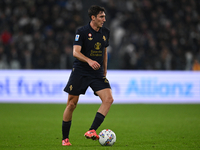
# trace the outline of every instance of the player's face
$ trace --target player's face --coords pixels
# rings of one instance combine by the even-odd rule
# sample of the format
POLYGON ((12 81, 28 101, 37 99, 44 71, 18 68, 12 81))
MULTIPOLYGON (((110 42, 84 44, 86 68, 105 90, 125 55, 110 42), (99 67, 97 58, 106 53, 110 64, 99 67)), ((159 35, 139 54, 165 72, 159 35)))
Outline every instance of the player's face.
POLYGON ((105 17, 105 15, 106 17, 105 12, 101 11, 103 12, 99 12, 99 13, 95 18, 95 20, 94 20, 97 27, 98 28, 102 27, 105 21, 106 21, 105 17))

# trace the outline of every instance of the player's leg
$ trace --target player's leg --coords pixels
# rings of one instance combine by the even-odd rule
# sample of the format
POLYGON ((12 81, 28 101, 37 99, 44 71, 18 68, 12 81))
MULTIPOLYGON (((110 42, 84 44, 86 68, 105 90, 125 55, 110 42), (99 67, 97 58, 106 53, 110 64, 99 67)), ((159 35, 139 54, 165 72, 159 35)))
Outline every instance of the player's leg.
POLYGON ((66 108, 63 114, 63 121, 71 121, 72 119, 72 114, 77 105, 79 97, 80 96, 68 94, 68 100, 66 108))
POLYGON ((68 94, 68 100, 67 105, 64 111, 63 116, 62 131, 63 138, 62 141, 62 145, 67 146, 71 145, 71 143, 69 141, 69 133, 71 125, 72 116, 74 109, 75 109, 78 102, 79 96, 68 94))
POLYGON ((88 132, 86 132, 84 136, 87 138, 90 138, 94 140, 96 140, 100 137, 96 134, 96 131, 100 125, 101 125, 104 120, 104 119, 108 112, 113 102, 112 92, 110 88, 105 88, 107 89, 103 89, 96 92, 97 95, 101 98, 102 102, 101 106, 100 107, 97 112, 93 122, 88 132))
POLYGON ((102 103, 97 112, 94 120, 92 126, 91 124, 90 130, 95 129, 93 130, 97 130, 98 128, 104 120, 104 119, 108 112, 113 102, 112 92, 110 88, 106 88, 96 92, 97 95, 101 98, 102 102, 102 103))
POLYGON ((105 116, 106 116, 114 100, 113 99, 112 92, 110 88, 105 88, 107 89, 103 89, 101 90, 96 92, 97 95, 101 98, 102 102, 101 106, 99 107, 98 112, 105 116))

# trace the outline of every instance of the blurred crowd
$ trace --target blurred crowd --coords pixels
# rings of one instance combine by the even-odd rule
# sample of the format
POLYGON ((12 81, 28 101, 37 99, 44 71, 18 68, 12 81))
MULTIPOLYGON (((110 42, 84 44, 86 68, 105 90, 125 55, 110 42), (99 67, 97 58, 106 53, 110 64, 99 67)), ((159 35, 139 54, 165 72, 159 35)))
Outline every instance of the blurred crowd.
POLYGON ((89 19, 87 15, 87 9, 93 4, 97 4, 106 8, 106 21, 105 26, 111 30, 110 45, 108 48, 109 56, 108 69, 155 70, 200 70, 200 1, 198 0, 97 0, 43 0, 0 0, 0 69, 70 69, 74 60, 72 53, 72 47, 76 29, 88 23, 89 19))

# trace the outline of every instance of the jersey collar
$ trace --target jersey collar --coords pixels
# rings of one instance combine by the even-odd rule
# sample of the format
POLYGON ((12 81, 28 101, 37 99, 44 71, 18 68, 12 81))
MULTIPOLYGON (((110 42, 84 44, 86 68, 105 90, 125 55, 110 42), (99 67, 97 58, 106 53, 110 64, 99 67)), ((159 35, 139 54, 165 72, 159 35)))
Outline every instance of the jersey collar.
POLYGON ((88 25, 90 29, 91 29, 93 33, 102 33, 102 28, 99 29, 99 31, 95 31, 90 25, 90 21, 88 24, 88 25))

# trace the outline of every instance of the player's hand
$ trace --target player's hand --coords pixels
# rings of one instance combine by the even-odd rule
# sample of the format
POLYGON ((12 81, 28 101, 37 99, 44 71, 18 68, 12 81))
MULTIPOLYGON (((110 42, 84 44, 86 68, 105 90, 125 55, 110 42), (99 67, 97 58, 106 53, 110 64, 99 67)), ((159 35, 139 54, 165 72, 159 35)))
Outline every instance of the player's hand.
POLYGON ((89 62, 88 60, 88 64, 95 70, 98 70, 100 68, 100 64, 98 62, 91 60, 89 62))

